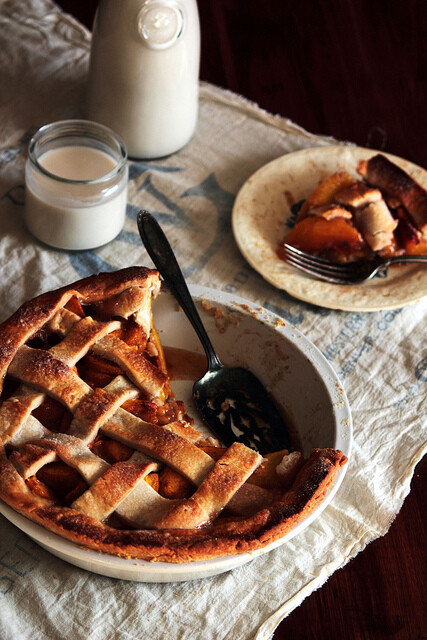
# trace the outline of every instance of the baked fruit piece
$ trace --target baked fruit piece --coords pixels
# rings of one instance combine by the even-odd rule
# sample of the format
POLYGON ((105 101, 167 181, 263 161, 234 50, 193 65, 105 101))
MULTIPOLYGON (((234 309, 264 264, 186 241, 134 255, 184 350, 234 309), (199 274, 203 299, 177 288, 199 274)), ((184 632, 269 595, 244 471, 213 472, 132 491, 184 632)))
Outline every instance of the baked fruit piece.
POLYGON ((352 222, 352 213, 345 205, 338 202, 337 194, 352 188, 353 182, 349 174, 345 171, 340 171, 330 176, 319 185, 312 194, 307 197, 300 210, 295 226, 285 238, 285 242, 307 253, 328 258, 334 261, 342 262, 364 258, 368 252, 368 248, 361 234, 352 222))
POLYGON ((175 562, 203 559, 257 549, 284 535, 323 499, 345 455, 332 449, 315 449, 306 462, 300 453, 277 452, 264 457, 238 442, 224 450, 214 439, 206 439, 194 427, 182 403, 174 398, 169 384, 164 353, 154 326, 151 303, 161 287, 158 272, 139 266, 111 273, 93 276, 30 300, 0 326, 0 376, 2 392, 0 410, 0 497, 14 509, 44 527, 80 545, 119 556, 175 562))
POLYGON ((358 171, 365 181, 352 179, 346 171, 340 171, 328 177, 307 197, 300 210, 295 226, 285 238, 285 242, 294 246, 307 253, 324 257, 337 262, 343 262, 372 257, 376 254, 384 256, 427 253, 427 191, 407 174, 384 156, 380 154, 359 163, 358 171))
POLYGON ((367 183, 380 189, 388 206, 397 222, 396 235, 397 244, 408 254, 427 254, 427 191, 408 174, 384 156, 379 154, 367 160, 360 161, 358 165, 358 172, 365 179, 367 183))

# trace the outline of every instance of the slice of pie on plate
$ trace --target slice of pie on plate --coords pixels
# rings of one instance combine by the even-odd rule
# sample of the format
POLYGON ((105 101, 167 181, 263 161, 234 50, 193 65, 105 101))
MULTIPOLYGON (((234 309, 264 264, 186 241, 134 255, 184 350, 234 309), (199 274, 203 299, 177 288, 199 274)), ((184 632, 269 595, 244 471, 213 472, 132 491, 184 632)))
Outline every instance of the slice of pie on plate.
POLYGON ((371 258, 377 254, 383 257, 427 253, 427 191, 402 169, 380 153, 367 160, 360 160, 357 167, 360 179, 352 179, 347 171, 341 170, 331 175, 319 184, 302 205, 295 225, 283 241, 307 253, 324 257, 339 262, 344 262, 371 258))
POLYGON ((153 321, 152 300, 160 290, 159 272, 142 267, 135 267, 92 276, 24 303, 0 328, 0 498, 18 512, 51 531, 82 546, 118 556, 172 562, 192 561, 259 549, 282 537, 323 499, 339 467, 347 462, 340 450, 314 449, 306 462, 298 452, 276 452, 263 457, 239 442, 224 450, 218 442, 201 434, 171 390, 164 353, 153 321))

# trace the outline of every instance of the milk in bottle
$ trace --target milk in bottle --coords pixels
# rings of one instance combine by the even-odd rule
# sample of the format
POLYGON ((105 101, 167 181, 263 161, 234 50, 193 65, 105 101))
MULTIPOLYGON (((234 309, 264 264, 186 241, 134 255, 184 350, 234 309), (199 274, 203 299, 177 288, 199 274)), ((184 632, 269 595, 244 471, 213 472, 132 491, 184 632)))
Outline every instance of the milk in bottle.
POLYGON ((130 157, 151 159, 171 154, 183 147, 193 135, 197 121, 198 101, 198 84, 200 49, 200 28, 196 0, 101 0, 95 17, 90 61, 88 99, 88 118, 107 125, 121 136, 125 143, 130 157))

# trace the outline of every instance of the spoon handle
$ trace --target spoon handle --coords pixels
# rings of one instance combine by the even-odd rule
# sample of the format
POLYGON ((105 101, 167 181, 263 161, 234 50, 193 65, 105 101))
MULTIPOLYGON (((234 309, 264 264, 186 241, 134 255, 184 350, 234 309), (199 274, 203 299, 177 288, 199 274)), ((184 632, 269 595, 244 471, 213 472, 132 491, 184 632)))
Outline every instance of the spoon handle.
POLYGON ((149 212, 142 210, 137 215, 137 224, 142 241, 148 253, 156 267, 191 323, 197 334, 205 351, 208 360, 209 370, 216 370, 223 367, 215 351, 203 325, 171 246, 159 224, 149 212))

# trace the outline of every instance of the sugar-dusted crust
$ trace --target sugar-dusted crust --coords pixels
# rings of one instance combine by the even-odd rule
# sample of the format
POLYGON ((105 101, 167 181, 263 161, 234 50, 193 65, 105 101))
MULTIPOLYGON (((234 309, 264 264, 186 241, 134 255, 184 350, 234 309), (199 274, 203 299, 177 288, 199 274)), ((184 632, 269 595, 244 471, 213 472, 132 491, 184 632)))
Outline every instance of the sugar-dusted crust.
POLYGON ((160 286, 157 271, 148 269, 144 267, 132 267, 122 270, 91 276, 57 290, 45 293, 25 303, 7 320, 0 327, 0 392, 8 366, 19 348, 25 341, 54 316, 55 312, 66 304, 71 297, 75 296, 85 303, 95 303, 118 294, 129 287, 142 285, 153 290, 154 294, 158 293, 160 286))
POLYGON ((136 267, 112 273, 90 277, 58 290, 44 294, 25 304, 0 327, 1 376, 17 381, 18 388, 0 404, 0 498, 20 513, 46 528, 79 545, 119 556, 173 562, 191 561, 258 549, 282 537, 322 500, 345 457, 340 451, 315 449, 302 467, 286 489, 278 477, 277 486, 265 489, 249 482, 262 460, 261 455, 236 442, 214 459, 204 451, 195 431, 179 413, 164 424, 149 422, 128 411, 126 403, 140 397, 154 400, 160 405, 167 402, 167 374, 144 357, 143 352, 124 341, 122 332, 137 325, 145 344, 150 338, 151 300, 159 290, 158 271, 136 267), (83 489, 68 502, 34 490, 37 473, 53 462, 61 464, 79 474, 83 489), (195 488, 190 497, 169 499, 159 494, 145 479, 166 466, 175 470, 195 488), (78 362, 90 353, 119 367, 119 372, 107 385, 94 387, 78 375, 78 362), (37 419, 37 410, 47 398, 52 398, 69 412, 71 421, 66 428, 52 431, 37 419), (91 449, 99 435, 130 449, 127 457, 109 462, 91 449), (38 349, 30 340, 44 331, 54 332, 55 342, 38 349), (76 308, 72 298, 94 310, 93 317, 76 308))
POLYGON ((291 488, 269 507, 261 509, 249 518, 243 519, 223 518, 210 525, 196 529, 136 530, 121 530, 113 529, 94 519, 72 509, 50 505, 34 497, 20 482, 16 472, 2 457, 0 464, 0 497, 22 514, 52 531, 80 545, 110 554, 153 561, 181 562, 213 558, 217 556, 248 552, 264 547, 287 534, 300 520, 306 516, 322 501, 340 466, 346 463, 346 458, 341 452, 330 449, 315 449, 297 476, 291 488))

